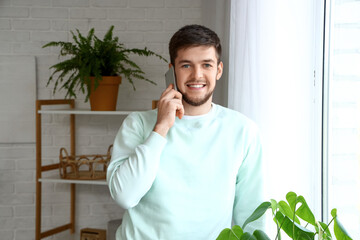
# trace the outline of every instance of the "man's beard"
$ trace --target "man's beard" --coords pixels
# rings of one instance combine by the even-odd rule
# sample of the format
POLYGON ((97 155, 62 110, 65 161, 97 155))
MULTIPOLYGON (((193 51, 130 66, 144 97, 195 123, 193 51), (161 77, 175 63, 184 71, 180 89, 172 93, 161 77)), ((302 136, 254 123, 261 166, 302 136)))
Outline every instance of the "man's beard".
POLYGON ((200 98, 191 99, 188 95, 183 93, 180 90, 180 92, 182 95, 182 99, 187 103, 192 106, 200 106, 204 104, 210 99, 213 94, 213 91, 210 92, 205 95, 204 97, 200 98))

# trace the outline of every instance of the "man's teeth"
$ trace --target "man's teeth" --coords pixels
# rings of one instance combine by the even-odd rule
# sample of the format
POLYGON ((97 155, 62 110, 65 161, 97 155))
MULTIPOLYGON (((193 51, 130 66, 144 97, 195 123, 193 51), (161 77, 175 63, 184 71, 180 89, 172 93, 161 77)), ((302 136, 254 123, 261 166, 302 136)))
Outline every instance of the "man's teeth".
POLYGON ((201 84, 197 84, 195 85, 188 85, 189 87, 196 88, 201 88, 205 85, 201 84))

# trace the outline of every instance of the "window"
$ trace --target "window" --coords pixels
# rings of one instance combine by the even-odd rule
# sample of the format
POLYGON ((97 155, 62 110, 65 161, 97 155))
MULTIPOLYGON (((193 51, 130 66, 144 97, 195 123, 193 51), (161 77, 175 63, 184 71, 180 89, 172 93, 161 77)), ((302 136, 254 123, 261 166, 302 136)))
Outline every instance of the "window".
POLYGON ((357 239, 360 235, 360 116, 360 5, 360 1, 350 0, 328 0, 327 5, 326 17, 325 57, 324 74, 325 78, 324 85, 324 171, 324 208, 325 223, 331 219, 330 212, 332 208, 338 208, 339 219, 352 238, 357 239))

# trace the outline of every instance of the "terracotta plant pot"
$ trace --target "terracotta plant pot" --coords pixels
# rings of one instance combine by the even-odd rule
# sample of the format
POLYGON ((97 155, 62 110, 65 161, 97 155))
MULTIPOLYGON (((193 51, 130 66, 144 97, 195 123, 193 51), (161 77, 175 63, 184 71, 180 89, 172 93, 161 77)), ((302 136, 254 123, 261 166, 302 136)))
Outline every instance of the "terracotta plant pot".
POLYGON ((117 101, 119 84, 121 83, 121 77, 119 76, 103 76, 101 81, 99 81, 99 84, 95 91, 94 88, 94 77, 91 77, 91 93, 89 98, 90 100, 91 110, 94 111, 115 111, 116 109, 116 105, 117 101))

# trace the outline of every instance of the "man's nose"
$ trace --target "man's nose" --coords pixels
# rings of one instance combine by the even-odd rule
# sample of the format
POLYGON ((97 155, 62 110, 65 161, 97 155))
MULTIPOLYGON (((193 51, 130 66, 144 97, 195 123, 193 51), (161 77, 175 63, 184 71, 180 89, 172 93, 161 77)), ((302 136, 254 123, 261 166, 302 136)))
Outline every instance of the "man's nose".
POLYGON ((194 69, 193 74, 195 80, 198 80, 203 79, 203 71, 200 66, 196 66, 194 69))

